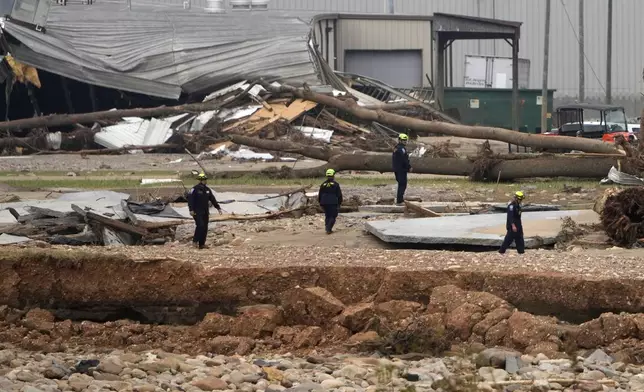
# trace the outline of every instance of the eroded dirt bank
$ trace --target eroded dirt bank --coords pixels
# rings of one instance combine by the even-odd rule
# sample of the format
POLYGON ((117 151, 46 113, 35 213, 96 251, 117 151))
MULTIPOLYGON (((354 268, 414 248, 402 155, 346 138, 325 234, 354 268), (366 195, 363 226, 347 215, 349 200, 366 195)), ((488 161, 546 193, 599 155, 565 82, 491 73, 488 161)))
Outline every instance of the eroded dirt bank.
POLYGON ((110 318, 109 310, 136 311, 142 321, 165 323, 193 323, 211 311, 234 313, 239 306, 262 304, 280 305, 289 291, 297 287, 322 287, 347 306, 369 300, 379 303, 395 300, 415 301, 427 306, 433 289, 439 286, 454 285, 464 290, 488 292, 507 301, 521 310, 542 315, 555 315, 564 320, 579 322, 594 318, 605 312, 644 312, 644 285, 639 274, 639 257, 607 257, 603 254, 579 256, 553 252, 537 252, 523 258, 465 253, 368 250, 300 249, 267 248, 253 249, 220 248, 212 253, 195 253, 185 249, 148 248, 141 252, 127 256, 108 250, 102 252, 64 249, 6 249, 0 256, 0 303, 16 308, 41 307, 63 312, 69 310, 94 311, 94 317, 110 318), (178 312, 170 312, 168 307, 178 308, 178 312))
POLYGON ((262 256, 283 261, 281 265, 261 268, 254 266, 253 259, 260 256, 249 251, 238 257, 238 268, 230 267, 232 254, 202 256, 191 262, 178 259, 179 252, 131 258, 107 253, 91 253, 59 249, 27 250, 9 249, 0 258, 0 296, 5 306, 0 309, 0 341, 14 344, 29 350, 62 351, 71 346, 150 349, 157 348, 172 352, 229 354, 339 346, 364 351, 376 349, 385 353, 442 352, 456 343, 484 346, 503 346, 529 353, 548 353, 550 357, 562 356, 580 349, 603 347, 624 362, 640 362, 644 336, 644 315, 640 313, 643 287, 637 279, 618 277, 603 280, 587 276, 542 271, 535 273, 512 271, 510 258, 500 272, 480 261, 478 270, 458 264, 473 258, 471 254, 453 255, 442 269, 437 269, 438 252, 417 253, 396 251, 397 257, 412 257, 406 269, 394 267, 385 255, 367 265, 345 260, 343 266, 314 265, 314 256, 307 260, 306 250, 298 250, 306 266, 286 265, 278 248, 262 256), (586 315, 588 320, 581 324, 564 323, 555 318, 527 313, 536 310, 567 315, 586 315), (434 262, 423 265, 420 260, 429 256, 434 262), (592 319, 601 310, 613 311, 592 319), (227 263, 216 263, 217 258, 226 257, 227 263))

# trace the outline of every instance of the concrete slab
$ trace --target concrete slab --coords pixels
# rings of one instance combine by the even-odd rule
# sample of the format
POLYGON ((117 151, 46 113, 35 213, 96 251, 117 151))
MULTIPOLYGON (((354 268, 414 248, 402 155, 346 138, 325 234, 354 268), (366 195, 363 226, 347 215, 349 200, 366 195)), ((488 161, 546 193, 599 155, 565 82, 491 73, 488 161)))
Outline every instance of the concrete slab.
MULTIPOLYGON (((423 207, 438 213, 448 213, 457 211, 476 210, 491 206, 493 210, 504 212, 507 208, 507 203, 472 202, 424 202, 419 204, 423 207)), ((367 212, 390 213, 404 213, 405 206, 389 205, 366 205, 359 207, 359 211, 367 212)), ((524 212, 543 211, 556 211, 561 209, 561 206, 544 204, 529 204, 524 207, 524 212)))
MULTIPOLYGON (((464 245, 497 247, 501 245, 506 232, 506 214, 487 214, 483 215, 456 216, 432 218, 410 219, 386 220, 366 222, 366 230, 387 243, 413 244, 444 245, 464 245)), ((535 248, 544 245, 554 244, 561 227, 561 219, 569 216, 579 224, 590 224, 600 222, 597 214, 591 210, 576 210, 574 211, 553 211, 524 213, 522 217, 524 227, 526 247, 535 248)))

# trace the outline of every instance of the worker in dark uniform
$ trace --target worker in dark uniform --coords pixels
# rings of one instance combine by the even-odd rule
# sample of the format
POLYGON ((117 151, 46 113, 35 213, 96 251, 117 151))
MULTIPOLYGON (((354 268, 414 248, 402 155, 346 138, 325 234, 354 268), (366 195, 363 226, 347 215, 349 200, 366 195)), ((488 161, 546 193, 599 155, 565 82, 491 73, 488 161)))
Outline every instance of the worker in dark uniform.
POLYGON ((218 210, 219 214, 222 214, 222 210, 215 197, 211 189, 206 185, 207 179, 206 174, 202 172, 197 177, 199 183, 192 188, 188 194, 188 208, 195 221, 196 226, 193 238, 193 246, 202 249, 206 248, 205 244, 208 232, 209 214, 210 203, 218 210))
POLYGON ((521 191, 517 191, 514 196, 513 200, 508 204, 507 213, 506 229, 507 231, 505 238, 499 251, 503 255, 513 242, 516 244, 516 247, 519 254, 523 254, 525 251, 524 236, 521 218, 521 204, 524 198, 524 193, 521 191))
POLYGON ((328 169, 326 172, 326 180, 321 185, 319 190, 318 199, 320 205, 323 209, 325 213, 325 229, 327 234, 331 234, 339 212, 339 209, 343 201, 342 191, 339 184, 335 180, 335 169, 328 169))
POLYGON ((412 171, 409 156, 406 145, 409 138, 408 135, 400 133, 398 138, 398 142, 393 153, 392 162, 393 169, 398 186, 397 189, 396 204, 401 205, 404 203, 404 196, 407 186, 407 179, 408 173, 412 171))

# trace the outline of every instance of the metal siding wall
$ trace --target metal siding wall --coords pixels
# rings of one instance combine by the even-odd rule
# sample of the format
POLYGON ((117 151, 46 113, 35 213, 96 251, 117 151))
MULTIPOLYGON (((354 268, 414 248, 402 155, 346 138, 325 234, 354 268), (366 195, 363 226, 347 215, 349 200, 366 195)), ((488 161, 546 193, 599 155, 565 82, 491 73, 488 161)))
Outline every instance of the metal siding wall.
POLYGON ((419 49, 423 51, 423 74, 432 74, 431 22, 427 21, 381 20, 355 19, 357 20, 343 19, 339 21, 338 52, 338 68, 344 71, 344 56, 346 50, 394 50, 419 49))
POLYGON ((269 7, 273 9, 290 10, 306 10, 313 11, 336 12, 369 13, 381 13, 385 12, 385 0, 271 0, 269 7))
MULTIPOLYGON (((530 88, 540 88, 542 76, 545 0, 395 0, 395 13, 400 14, 416 14, 429 15, 440 12, 503 19, 522 22, 519 57, 531 60, 530 88)), ((644 0, 619 0, 614 3, 613 40, 613 103, 625 106, 630 115, 640 114, 642 103, 644 54, 636 40, 643 35, 644 29, 638 19, 644 12, 644 0)), ((578 94, 578 43, 574 35, 578 32, 578 0, 552 0, 549 88, 557 89, 555 106, 576 99, 578 94), (565 10, 569 14, 571 23, 566 15, 565 10)), ((587 101, 599 102, 604 100, 605 72, 606 24, 607 0, 584 0, 585 7, 586 93, 587 101)), ((332 12, 381 13, 385 12, 385 0, 271 0, 270 8, 332 12)), ((462 87, 464 72, 464 59, 466 54, 483 55, 511 56, 511 48, 503 41, 458 41, 453 44, 454 84, 462 87)))

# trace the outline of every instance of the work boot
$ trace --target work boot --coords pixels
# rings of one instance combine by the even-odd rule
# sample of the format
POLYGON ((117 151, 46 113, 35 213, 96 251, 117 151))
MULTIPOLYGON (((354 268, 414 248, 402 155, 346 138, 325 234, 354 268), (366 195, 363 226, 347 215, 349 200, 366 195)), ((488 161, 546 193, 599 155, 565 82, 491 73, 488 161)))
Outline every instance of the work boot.
POLYGON ((197 242, 193 242, 191 246, 191 247, 196 249, 200 247, 199 246, 197 242))
POLYGON ((210 249, 210 247, 206 245, 203 245, 198 247, 200 250, 206 249, 210 249))

